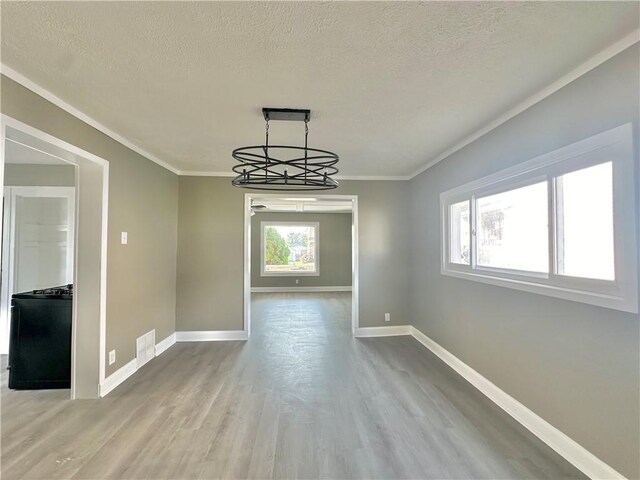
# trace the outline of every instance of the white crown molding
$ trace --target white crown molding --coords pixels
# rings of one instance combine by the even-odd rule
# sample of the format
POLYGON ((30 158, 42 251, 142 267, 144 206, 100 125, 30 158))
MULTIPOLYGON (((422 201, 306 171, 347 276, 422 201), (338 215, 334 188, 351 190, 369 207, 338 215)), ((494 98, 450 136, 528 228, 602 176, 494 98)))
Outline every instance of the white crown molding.
POLYGON ((176 332, 176 342, 218 341, 241 341, 248 340, 248 332, 244 330, 230 330, 226 331, 180 331, 176 332))
POLYGON ((234 177, 238 175, 233 172, 205 171, 184 171, 182 170, 177 173, 181 176, 207 177, 234 177))
POLYGON ((339 181, 343 180, 346 181, 407 181, 411 179, 411 177, 407 175, 408 176, 369 176, 347 175, 337 175, 335 178, 339 181))
POLYGON ((409 332, 414 338, 433 353, 502 409, 570 463, 590 478, 595 479, 624 479, 625 477, 591 453, 572 439, 505 392, 482 375, 412 325, 409 332))
MULTIPOLYGON (((409 175, 390 176, 352 175, 335 176, 337 180, 354 181, 406 181, 410 180, 451 155, 547 97, 640 40, 640 29, 637 29, 610 46, 601 51, 575 69, 523 101, 496 119, 450 148, 409 175)), ((179 176, 234 177, 234 172, 182 171, 157 157, 118 134, 109 129, 99 122, 66 102, 48 90, 4 64, 0 64, 0 72, 30 90, 62 109, 151 161, 179 176)))
POLYGON ((368 327, 359 327, 355 329, 354 336, 359 338, 376 337, 399 336, 404 336, 411 335, 412 325, 401 325, 399 326, 390 326, 368 327))
POLYGON ((640 29, 637 29, 610 46, 601 51, 573 70, 523 101, 497 118, 436 157, 407 177, 412 179, 453 154, 529 108, 543 100, 557 91, 631 46, 640 41, 640 29))
POLYGON ((116 133, 85 113, 79 110, 40 85, 21 74, 4 64, 0 64, 0 72, 4 75, 37 94, 58 107, 113 139, 149 160, 159 165, 175 174, 180 174, 177 169, 142 148, 116 133))
MULTIPOLYGON (((370 176, 338 175, 334 177, 339 181, 406 181, 410 180, 411 176, 370 176)), ((214 171, 210 172, 206 171, 190 171, 182 170, 177 173, 181 176, 219 177, 234 177, 237 175, 232 172, 222 172, 214 171)))

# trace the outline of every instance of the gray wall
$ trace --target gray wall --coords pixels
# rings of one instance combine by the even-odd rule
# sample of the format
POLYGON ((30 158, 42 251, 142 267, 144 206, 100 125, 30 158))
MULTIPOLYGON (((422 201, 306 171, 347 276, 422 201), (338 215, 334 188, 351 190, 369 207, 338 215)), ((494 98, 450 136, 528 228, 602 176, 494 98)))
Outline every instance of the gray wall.
POLYGON ((633 122, 635 135, 636 188, 638 192, 639 49, 637 44, 433 167, 411 181, 412 226, 411 315, 416 327, 538 414, 629 478, 639 477, 640 374, 639 319, 636 315, 440 275, 439 193, 627 122, 633 122))
POLYGON ((4 181, 4 186, 75 186, 75 167, 71 165, 49 165, 27 164, 5 164, 4 181))
POLYGON ((117 349, 117 361, 106 369, 108 375, 135 358, 135 338, 155 327, 157 342, 175 331, 176 265, 177 233, 178 177, 60 109, 7 77, 1 76, 1 104, 3 113, 105 159, 109 162, 109 193, 107 311, 106 337, 107 351, 117 349), (120 245, 120 231, 128 231, 129 245, 120 245))
POLYGON ((351 229, 352 217, 350 213, 323 213, 319 214, 303 213, 262 213, 253 215, 251 235, 252 287, 293 287, 316 286, 352 286, 352 256, 351 229), (319 276, 261 276, 261 221, 306 222, 319 222, 319 276))
MULTIPOLYGON (((232 187, 229 178, 201 177, 186 177, 180 177, 180 200, 179 205, 177 306, 176 329, 180 331, 197 330, 241 330, 243 326, 243 212, 245 191, 232 187)), ((398 325, 410 323, 407 306, 408 302, 409 230, 407 208, 409 197, 408 182, 379 181, 375 182, 344 181, 339 188, 329 194, 359 195, 360 251, 360 326, 398 325), (384 324, 384 312, 391 313, 392 322, 384 324)))

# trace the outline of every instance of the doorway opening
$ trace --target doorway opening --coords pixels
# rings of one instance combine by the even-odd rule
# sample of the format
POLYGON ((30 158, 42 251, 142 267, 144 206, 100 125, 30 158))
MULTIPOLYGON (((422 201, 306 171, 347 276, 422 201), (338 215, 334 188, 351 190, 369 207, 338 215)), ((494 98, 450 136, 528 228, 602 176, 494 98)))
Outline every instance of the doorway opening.
POLYGON ((344 195, 318 195, 246 194, 244 215, 244 332, 247 337, 251 331, 252 297, 269 294, 282 295, 316 294, 325 297, 331 293, 338 299, 338 303, 350 302, 350 311, 345 316, 350 318, 349 330, 353 336, 358 327, 358 196, 344 195))
POLYGON ((19 352, 22 378, 37 378, 21 385, 26 389, 60 387, 61 383, 47 382, 47 373, 40 369, 48 358, 39 358, 32 352, 47 351, 53 362, 69 363, 67 375, 71 398, 97 398, 105 375, 106 280, 108 182, 108 162, 103 159, 6 115, 2 115, 0 143, 0 174, 5 187, 2 228, 2 282, 0 290, 0 354, 11 350, 8 363, 15 362, 14 353, 19 352), (15 309, 20 309, 20 328, 11 331, 12 317, 11 301, 15 294, 15 309), (50 347, 64 337, 67 346, 56 349, 50 347), (30 325, 35 335, 22 337, 30 325), (48 318, 54 310, 58 312, 53 320, 48 318), (29 320, 22 314, 29 310, 29 320), (41 386, 36 386, 39 380, 45 380, 41 386))

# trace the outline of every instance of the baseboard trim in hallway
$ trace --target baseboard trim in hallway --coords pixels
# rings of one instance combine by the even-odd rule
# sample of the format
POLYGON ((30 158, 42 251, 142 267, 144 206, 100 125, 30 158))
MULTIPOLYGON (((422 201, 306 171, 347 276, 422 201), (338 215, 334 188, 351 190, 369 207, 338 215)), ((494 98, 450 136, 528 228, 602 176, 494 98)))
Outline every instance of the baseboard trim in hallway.
POLYGON ((104 379, 105 380, 99 385, 100 397, 104 397, 131 376, 137 371, 137 361, 135 357, 129 362, 104 379))
MULTIPOLYGON (((136 358, 135 358, 108 376, 99 386, 99 393, 100 397, 104 397, 112 391, 131 376, 138 370, 136 358)), ((160 355, 176 343, 176 334, 175 332, 170 335, 156 344, 154 358, 160 355)))
POLYGON ((590 478, 595 479, 624 479, 626 478, 572 439, 505 392, 482 375, 426 335, 411 325, 408 333, 412 336, 475 387, 482 393, 561 456, 590 478))
POLYGON ((411 335, 411 330, 412 326, 408 325, 401 325, 399 326, 391 326, 369 327, 360 327, 355 329, 355 337, 361 338, 372 337, 401 336, 411 335))
POLYGON ((161 354, 169 348, 176 343, 176 333, 174 332, 163 340, 156 344, 155 351, 155 356, 159 356, 161 354))
POLYGON ((189 342, 212 341, 239 341, 248 340, 248 332, 244 330, 227 330, 223 331, 182 331, 176 332, 176 342, 189 342))

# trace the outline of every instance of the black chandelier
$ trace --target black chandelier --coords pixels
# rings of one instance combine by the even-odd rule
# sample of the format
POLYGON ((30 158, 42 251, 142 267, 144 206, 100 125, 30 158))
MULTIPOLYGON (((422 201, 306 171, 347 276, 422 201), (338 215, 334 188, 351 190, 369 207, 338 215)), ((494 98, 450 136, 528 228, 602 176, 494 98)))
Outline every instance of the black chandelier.
POLYGON ((331 177, 339 172, 336 166, 339 160, 338 155, 332 152, 308 147, 308 123, 310 119, 310 109, 296 109, 262 108, 265 121, 265 145, 240 147, 232 151, 232 155, 239 163, 231 169, 238 174, 232 181, 233 186, 253 189, 289 191, 335 189, 339 183, 331 177), (305 126, 304 147, 288 145, 269 145, 269 120, 303 121, 305 126))

